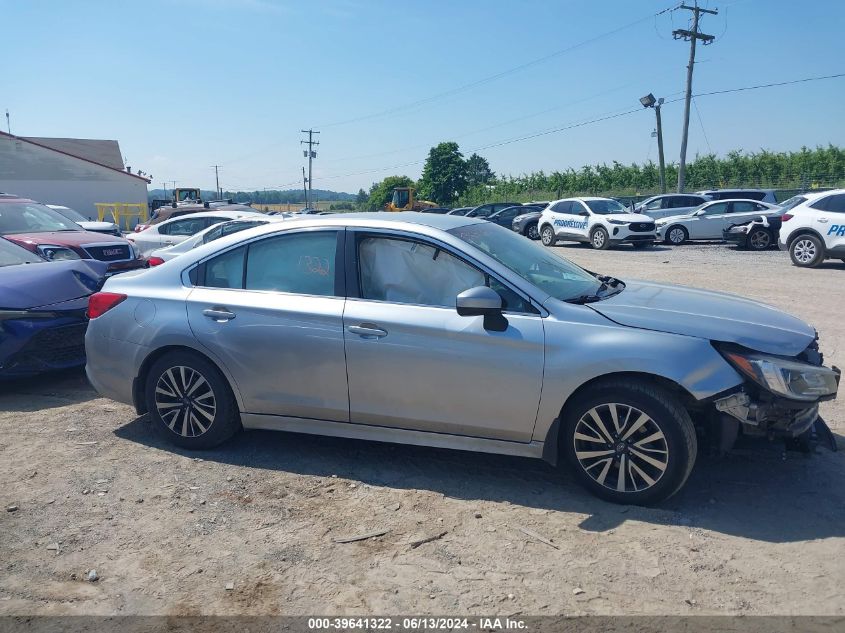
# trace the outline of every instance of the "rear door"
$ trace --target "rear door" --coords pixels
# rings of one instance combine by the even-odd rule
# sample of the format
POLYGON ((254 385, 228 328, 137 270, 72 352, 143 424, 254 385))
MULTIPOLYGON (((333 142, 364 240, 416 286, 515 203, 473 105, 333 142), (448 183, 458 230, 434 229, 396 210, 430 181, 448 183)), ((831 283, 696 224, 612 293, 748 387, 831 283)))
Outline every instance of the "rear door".
POLYGON ((227 251, 203 263, 197 271, 197 281, 186 302, 190 326, 198 341, 225 365, 239 389, 247 412, 253 413, 348 422, 348 397, 342 323, 344 302, 343 277, 337 270, 337 250, 342 247, 343 231, 319 228, 290 231, 259 239, 227 251))
POLYGON ((751 221, 767 211, 766 207, 756 202, 752 201, 739 200, 731 203, 729 221, 725 224, 725 228, 732 224, 743 223, 751 221))

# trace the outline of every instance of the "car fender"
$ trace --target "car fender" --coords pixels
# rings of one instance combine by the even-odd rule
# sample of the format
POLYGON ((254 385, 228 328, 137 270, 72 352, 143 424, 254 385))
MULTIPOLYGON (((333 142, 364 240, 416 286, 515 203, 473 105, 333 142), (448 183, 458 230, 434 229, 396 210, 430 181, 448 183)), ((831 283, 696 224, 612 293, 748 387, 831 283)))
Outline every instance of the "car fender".
MULTIPOLYGON (((817 237, 827 248, 827 242, 824 236, 822 235, 816 230, 808 226, 799 226, 785 236, 782 235, 780 239, 788 248, 794 240, 803 235, 809 234, 817 237)), ((783 231, 783 227, 781 227, 781 234, 783 231)))
POLYGON ((680 387, 694 400, 701 401, 743 384, 743 379, 714 348, 707 339, 632 328, 595 320, 576 322, 545 318, 546 353, 543 383, 533 440, 544 442, 566 403, 581 387, 599 378, 620 374, 634 374, 671 381, 680 387))

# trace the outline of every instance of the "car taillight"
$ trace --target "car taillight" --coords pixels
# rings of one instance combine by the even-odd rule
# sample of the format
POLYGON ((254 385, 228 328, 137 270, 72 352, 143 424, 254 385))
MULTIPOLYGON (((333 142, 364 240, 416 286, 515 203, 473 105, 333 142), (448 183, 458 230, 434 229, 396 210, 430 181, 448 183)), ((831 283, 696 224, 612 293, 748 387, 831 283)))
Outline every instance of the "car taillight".
POLYGON ((89 296, 88 313, 89 319, 97 318, 116 306, 128 297, 124 294, 105 292, 99 292, 89 296))
POLYGON ((788 213, 784 213, 781 217, 781 221, 784 222, 791 220, 794 216, 794 215, 788 213))
POLYGON ((163 258, 156 256, 152 256, 148 258, 148 262, 150 267, 157 266, 162 264, 166 262, 163 258))

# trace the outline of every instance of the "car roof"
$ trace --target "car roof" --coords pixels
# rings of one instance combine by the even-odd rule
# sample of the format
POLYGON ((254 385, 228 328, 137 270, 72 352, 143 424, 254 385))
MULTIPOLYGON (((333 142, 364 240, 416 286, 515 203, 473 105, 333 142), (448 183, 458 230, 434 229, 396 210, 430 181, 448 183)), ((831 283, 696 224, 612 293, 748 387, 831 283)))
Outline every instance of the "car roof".
MULTIPOLYGON (((344 223, 349 220, 349 225, 367 224, 361 221, 373 221, 389 223, 403 223, 430 227, 446 231, 470 224, 484 223, 485 220, 461 216, 442 214, 430 214, 415 212, 365 212, 361 213, 354 213, 338 214, 330 216, 319 216, 312 220, 321 222, 344 223)), ((288 222, 299 222, 299 218, 289 218, 288 222)))
POLYGON ((7 194, 3 193, 5 194, 0 194, 0 203, 26 202, 27 203, 37 203, 37 201, 27 198, 18 196, 14 194, 7 194))
POLYGON ((745 198, 724 198, 726 199, 714 200, 710 200, 699 206, 709 206, 716 203, 735 202, 740 201, 747 202, 751 202, 765 205, 778 206, 774 204, 764 201, 745 198))
POLYGON ((265 215, 253 210, 251 211, 211 211, 192 213, 178 216, 174 218, 171 218, 159 224, 164 224, 179 220, 202 218, 239 219, 243 217, 253 217, 251 216, 265 215))
POLYGON ((845 194, 845 188, 840 189, 834 189, 816 192, 797 193, 794 195, 805 197, 808 201, 817 199, 824 196, 828 195, 837 194, 845 194))
POLYGON ((614 200, 611 198, 602 197, 586 196, 578 196, 572 197, 564 198, 550 202, 549 205, 554 204, 558 202, 565 201, 597 201, 614 200))

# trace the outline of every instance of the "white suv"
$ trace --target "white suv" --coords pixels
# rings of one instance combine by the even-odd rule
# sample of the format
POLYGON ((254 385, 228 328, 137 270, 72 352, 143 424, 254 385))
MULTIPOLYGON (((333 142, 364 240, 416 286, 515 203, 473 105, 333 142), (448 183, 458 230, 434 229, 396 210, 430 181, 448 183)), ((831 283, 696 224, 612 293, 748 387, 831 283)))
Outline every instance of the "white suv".
POLYGON ((641 214, 629 212, 621 203, 607 198, 583 197, 565 199, 552 202, 543 211, 538 222, 538 228, 542 243, 546 246, 554 246, 557 241, 574 241, 590 243, 595 249, 602 250, 621 243, 630 243, 637 249, 653 244, 656 238, 654 220, 641 214))
POLYGON ((845 261, 845 188, 812 194, 802 194, 806 199, 783 215, 779 239, 780 249, 789 251, 793 264, 804 267, 816 267, 827 258, 839 258, 845 261))

